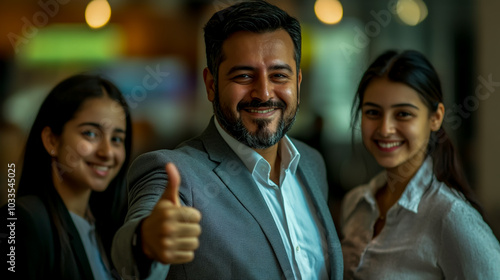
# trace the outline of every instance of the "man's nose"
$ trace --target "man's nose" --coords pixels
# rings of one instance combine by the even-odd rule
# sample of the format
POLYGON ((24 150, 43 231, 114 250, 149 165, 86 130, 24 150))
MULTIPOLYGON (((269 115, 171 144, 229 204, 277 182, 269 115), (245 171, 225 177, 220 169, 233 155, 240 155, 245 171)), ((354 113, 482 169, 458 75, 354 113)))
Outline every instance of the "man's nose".
POLYGON ((257 99, 265 102, 266 101, 270 99, 272 95, 272 89, 273 85, 272 84, 264 75, 260 75, 256 81, 254 83, 254 87, 253 87, 251 95, 252 99, 257 99))

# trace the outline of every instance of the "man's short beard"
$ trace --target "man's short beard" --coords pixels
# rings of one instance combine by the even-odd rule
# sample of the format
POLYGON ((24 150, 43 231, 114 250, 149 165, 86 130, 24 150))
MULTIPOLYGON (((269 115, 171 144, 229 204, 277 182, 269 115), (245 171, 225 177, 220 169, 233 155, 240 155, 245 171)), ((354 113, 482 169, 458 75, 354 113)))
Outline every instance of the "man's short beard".
POLYGON ((250 132, 244 125, 241 118, 236 118, 231 115, 227 115, 221 108, 218 89, 216 87, 215 97, 213 103, 214 112, 220 124, 229 134, 240 142, 254 149, 262 149, 271 147, 280 141, 290 129, 295 121, 297 110, 298 112, 298 103, 297 105, 297 109, 293 116, 285 119, 283 117, 286 108, 281 108, 282 116, 280 119, 275 133, 270 132, 267 128, 271 121, 267 119, 258 119, 253 122, 257 125, 257 131, 254 133, 250 132))

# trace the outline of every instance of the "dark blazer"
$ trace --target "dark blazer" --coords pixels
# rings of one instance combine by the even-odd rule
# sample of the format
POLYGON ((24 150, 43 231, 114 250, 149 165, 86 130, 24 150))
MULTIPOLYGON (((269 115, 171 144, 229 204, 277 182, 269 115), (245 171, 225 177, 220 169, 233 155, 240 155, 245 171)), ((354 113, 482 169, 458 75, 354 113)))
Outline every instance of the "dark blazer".
MULTIPOLYGON (((154 261, 150 269, 151 279, 164 279, 168 272, 168 279, 293 279, 293 273, 279 232, 264 199, 246 167, 218 133, 212 118, 208 127, 202 135, 184 143, 174 150, 161 150, 145 154, 136 159, 129 170, 129 209, 125 223, 115 236, 112 249, 112 257, 116 267, 123 277, 137 276, 139 272, 134 256, 133 239, 140 221, 148 215, 163 192, 167 182, 164 166, 168 162, 175 162, 181 175, 180 197, 183 204, 197 208, 202 213, 200 246, 195 252, 194 261, 181 265, 163 265, 154 261)), ((293 141, 301 156, 298 173, 316 207, 316 211, 326 234, 331 273, 331 279, 342 279, 343 265, 341 248, 327 204, 327 190, 326 172, 323 159, 317 151, 298 141, 293 141)), ((149 275, 139 275, 141 279, 149 275)))
MULTIPOLYGON (((2 264, 1 279, 93 279, 93 275, 81 240, 78 231, 74 225, 69 213, 62 200, 58 195, 55 201, 55 206, 65 224, 67 225, 66 231, 68 234, 70 246, 70 258, 65 259, 61 259, 58 252, 60 252, 59 240, 55 239, 54 233, 56 230, 53 220, 49 215, 46 204, 37 196, 32 195, 17 198, 15 208, 15 238, 15 244, 8 244, 2 239, 1 246, 2 264), (15 246, 15 272, 11 272, 6 269, 11 266, 3 260, 11 246, 15 246), (61 270, 59 264, 63 264, 61 270)), ((1 210, 2 221, 6 221, 7 205, 4 205, 1 210)), ((2 226, 1 232, 10 235, 10 230, 2 226)))

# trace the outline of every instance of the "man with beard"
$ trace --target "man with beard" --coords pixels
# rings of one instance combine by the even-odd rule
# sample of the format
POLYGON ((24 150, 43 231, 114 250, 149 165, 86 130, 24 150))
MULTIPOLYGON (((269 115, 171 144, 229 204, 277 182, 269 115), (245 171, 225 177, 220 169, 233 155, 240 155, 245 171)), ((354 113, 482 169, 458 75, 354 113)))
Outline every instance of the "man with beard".
POLYGON ((143 278, 167 279, 342 279, 342 257, 339 242, 327 204, 327 191, 326 172, 323 160, 318 152, 307 146, 286 136, 295 119, 299 104, 302 74, 300 68, 301 34, 299 22, 277 7, 261 1, 239 3, 214 14, 204 28, 208 68, 203 73, 208 99, 213 103, 214 115, 203 134, 182 144, 174 150, 163 150, 145 154, 136 160, 129 170, 129 209, 126 222, 115 237, 113 247, 113 261, 124 278, 131 276, 143 278))

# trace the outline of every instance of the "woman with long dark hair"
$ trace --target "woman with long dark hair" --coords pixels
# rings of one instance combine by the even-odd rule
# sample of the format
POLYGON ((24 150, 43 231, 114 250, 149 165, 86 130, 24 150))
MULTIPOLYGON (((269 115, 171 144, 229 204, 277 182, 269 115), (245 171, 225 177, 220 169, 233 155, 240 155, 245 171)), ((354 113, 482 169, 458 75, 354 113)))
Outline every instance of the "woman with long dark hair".
POLYGON ((110 255, 111 244, 114 234, 123 221, 126 210, 125 176, 131 150, 131 120, 128 106, 118 88, 109 81, 98 76, 81 74, 70 77, 61 82, 51 91, 42 104, 31 130, 27 141, 17 196, 15 212, 16 222, 16 273, 7 273, 8 279, 108 279, 117 278, 117 271, 113 268, 110 255))
POLYGON ((465 177, 453 146, 442 125, 445 111, 439 78, 433 67, 421 53, 414 51, 395 52, 389 51, 379 56, 368 68, 361 79, 353 105, 353 128, 361 120, 361 133, 364 146, 385 170, 369 182, 350 191, 343 200, 341 224, 343 237, 342 244, 344 258, 345 278, 354 279, 500 279, 500 245, 483 218, 482 210, 465 177))

